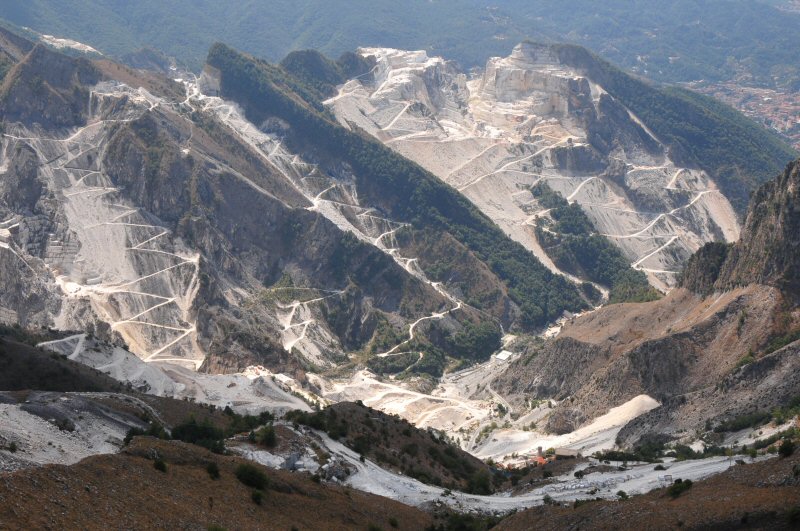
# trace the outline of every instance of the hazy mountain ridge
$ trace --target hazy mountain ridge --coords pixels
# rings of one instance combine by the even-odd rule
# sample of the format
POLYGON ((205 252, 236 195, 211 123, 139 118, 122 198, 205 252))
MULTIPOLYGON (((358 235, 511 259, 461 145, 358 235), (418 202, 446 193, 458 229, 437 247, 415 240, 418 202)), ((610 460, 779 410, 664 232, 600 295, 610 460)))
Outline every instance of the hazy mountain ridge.
POLYGON ((11 22, 40 32, 74 38, 118 57, 146 46, 155 47, 199 69, 212 42, 223 39, 241 50, 277 61, 295 49, 314 48, 334 57, 360 46, 423 49, 458 61, 466 67, 482 66, 489 57, 504 54, 513 43, 532 38, 584 45, 628 69, 651 78, 669 82, 736 79, 752 84, 797 86, 798 66, 793 50, 799 47, 794 30, 799 16, 763 2, 716 0, 699 3, 688 0, 676 0, 663 5, 621 0, 599 3, 587 0, 567 5, 555 0, 507 1, 495 6, 472 0, 465 2, 420 0, 401 5, 392 2, 352 1, 344 6, 306 1, 272 1, 268 10, 258 3, 240 6, 235 12, 209 0, 162 3, 147 1, 121 6, 108 0, 72 0, 56 3, 51 0, 37 0, 8 7, 3 16, 11 22), (165 31, 168 26, 183 27, 183 31, 165 31), (367 9, 372 15, 368 20, 362 16, 367 9), (163 22, 153 26, 153 18, 163 22))

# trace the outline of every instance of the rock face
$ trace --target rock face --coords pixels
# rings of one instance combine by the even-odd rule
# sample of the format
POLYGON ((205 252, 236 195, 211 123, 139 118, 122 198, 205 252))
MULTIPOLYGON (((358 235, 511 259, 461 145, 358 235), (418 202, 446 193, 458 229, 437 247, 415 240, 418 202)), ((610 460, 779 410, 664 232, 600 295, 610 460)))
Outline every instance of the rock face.
POLYGON ((797 242, 800 219, 798 204, 799 165, 795 161, 775 180, 762 186, 753 197, 740 240, 732 245, 716 243, 705 245, 690 259, 682 279, 683 286, 661 301, 639 305, 609 306, 566 325, 558 339, 518 360, 493 386, 519 402, 531 398, 571 399, 554 414, 553 430, 575 417, 575 410, 593 416, 603 411, 597 405, 617 404, 643 392, 657 399, 663 405, 630 423, 620 434, 620 440, 630 443, 654 433, 678 435, 683 430, 701 430, 718 421, 757 411, 768 411, 785 404, 800 394, 800 368, 797 334, 800 313, 797 308, 798 279, 797 242))
POLYGON ((514 404, 522 405, 529 399, 553 399, 561 402, 551 416, 548 426, 553 431, 576 428, 583 420, 593 418, 641 394, 648 394, 663 405, 643 416, 619 436, 628 444, 646 434, 659 433, 676 437, 704 429, 706 421, 715 422, 756 410, 770 410, 785 403, 800 393, 800 381, 794 345, 772 353, 760 355, 781 320, 785 300, 776 289, 763 286, 749 286, 704 299, 683 289, 676 289, 666 298, 656 302, 609 306, 567 324, 558 338, 540 347, 532 348, 491 385, 514 404), (754 361, 742 367, 742 360, 754 354, 754 361))
MULTIPOLYGON (((18 62, 9 73, 0 92, 0 115, 4 124, 0 158, 0 321, 89 331, 128 348, 145 361, 174 363, 197 370, 236 371, 259 364, 288 371, 330 368, 347 360, 347 353, 365 348, 381 323, 396 329, 399 343, 413 321, 420 337, 428 320, 440 321, 445 328, 459 330, 461 323, 483 318, 471 308, 453 313, 457 302, 391 248, 394 232, 403 226, 358 200, 350 169, 311 163, 281 144, 290 124, 273 121, 256 128, 235 104, 202 92, 193 78, 182 85, 106 62, 67 57, 42 46, 31 47, 24 56, 6 40, 0 42, 18 62)), ((214 78, 208 77, 203 86, 213 88, 214 78)))
POLYGON ((789 164, 783 174, 762 186, 753 196, 742 233, 741 240, 729 248, 719 249, 712 246, 704 247, 688 264, 683 280, 685 286, 698 292, 729 289, 733 287, 755 283, 773 285, 790 294, 797 294, 800 289, 800 187, 800 160, 789 164))
POLYGON ((537 240, 534 227, 549 214, 530 192, 531 187, 542 181, 583 208, 599 231, 620 246, 635 268, 645 271, 653 285, 664 290, 673 286, 685 260, 704 243, 713 240, 734 241, 740 232, 733 209, 706 172, 677 164, 666 147, 638 119, 581 69, 563 63, 552 48, 523 42, 508 57, 490 59, 482 73, 467 75, 441 59, 428 57, 425 53, 386 49, 360 49, 361 55, 376 61, 371 75, 357 77, 341 86, 337 95, 325 101, 343 125, 367 131, 390 147, 417 162, 460 191, 516 241, 520 242, 553 271, 558 271, 537 240))

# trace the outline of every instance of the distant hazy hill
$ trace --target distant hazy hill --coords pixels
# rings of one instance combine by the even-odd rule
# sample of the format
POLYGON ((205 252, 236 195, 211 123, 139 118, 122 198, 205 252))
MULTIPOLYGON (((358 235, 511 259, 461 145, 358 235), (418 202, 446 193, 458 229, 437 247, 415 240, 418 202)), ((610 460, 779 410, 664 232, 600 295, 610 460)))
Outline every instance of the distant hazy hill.
POLYGON ((278 0, 238 3, 234 10, 228 2, 193 0, 120 2, 113 0, 32 0, 28 2, 3 2, 2 18, 37 31, 81 40, 109 54, 120 55, 145 46, 160 49, 198 67, 212 42, 220 39, 240 49, 276 61, 293 49, 314 48, 335 56, 359 46, 389 46, 404 49, 420 48, 461 62, 466 67, 483 64, 488 57, 507 54, 512 46, 525 38, 548 39, 582 44, 625 67, 659 80, 682 81, 701 79, 721 80, 751 75, 756 82, 797 87, 800 83, 800 65, 796 51, 800 49, 799 14, 783 12, 761 1, 729 0, 646 2, 631 0, 592 1, 516 0, 488 3, 477 0, 451 0, 394 2, 387 0, 350 0, 344 3, 307 0, 278 0))

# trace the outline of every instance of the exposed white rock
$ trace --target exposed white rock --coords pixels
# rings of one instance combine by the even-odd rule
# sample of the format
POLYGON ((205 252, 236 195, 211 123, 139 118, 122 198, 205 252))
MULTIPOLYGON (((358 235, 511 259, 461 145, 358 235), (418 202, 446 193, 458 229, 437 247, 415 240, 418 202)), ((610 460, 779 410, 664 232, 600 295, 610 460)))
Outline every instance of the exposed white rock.
POLYGON ((483 73, 470 78, 442 59, 428 57, 426 53, 380 48, 363 48, 359 53, 376 58, 376 65, 371 74, 346 82, 336 96, 326 101, 343 125, 355 124, 458 189, 514 239, 534 253, 551 270, 562 273, 540 247, 533 230, 538 218, 548 215, 529 192, 529 187, 544 181, 570 201, 578 201, 600 232, 619 245, 634 267, 645 271, 653 285, 663 290, 671 287, 686 258, 705 242, 716 239, 736 240, 740 229, 733 209, 709 176, 701 170, 676 166, 659 140, 630 112, 608 118, 607 106, 616 103, 604 89, 570 67, 561 64, 549 47, 525 43, 516 46, 509 57, 489 59, 483 73), (609 127, 624 133, 606 154, 593 146, 592 127, 602 120, 610 120, 609 127), (643 196, 650 207, 641 206, 643 196))
POLYGON ((197 402, 214 405, 221 408, 230 407, 238 412, 254 414, 266 410, 281 414, 289 410, 310 410, 308 403, 291 392, 299 393, 301 387, 289 377, 276 375, 262 367, 251 367, 239 374, 204 374, 171 362, 146 362, 122 348, 101 343, 82 334, 78 334, 64 339, 42 343, 37 346, 60 353, 70 359, 94 368, 123 383, 129 383, 137 390, 150 394, 180 399, 190 399, 197 402))

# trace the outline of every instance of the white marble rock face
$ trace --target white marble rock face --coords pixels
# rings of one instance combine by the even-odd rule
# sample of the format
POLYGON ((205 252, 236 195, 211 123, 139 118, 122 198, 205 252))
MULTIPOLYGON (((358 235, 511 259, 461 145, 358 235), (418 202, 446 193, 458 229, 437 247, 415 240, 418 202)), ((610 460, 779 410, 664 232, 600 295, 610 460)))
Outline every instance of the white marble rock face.
POLYGON ((534 228, 539 219, 548 217, 548 211, 538 204, 528 189, 542 181, 571 201, 578 201, 599 232, 618 245, 634 267, 646 273, 652 285, 664 291, 673 287, 685 260, 705 242, 721 239, 736 241, 740 226, 728 200, 704 171, 675 164, 666 148, 631 111, 609 114, 604 107, 619 104, 600 86, 570 66, 562 64, 549 47, 522 42, 508 57, 490 59, 482 72, 469 76, 440 58, 430 58, 425 52, 365 47, 359 53, 377 59, 372 75, 354 79, 341 86, 337 95, 326 102, 344 125, 353 122, 403 155, 415 161, 464 194, 508 234, 529 249, 551 270, 561 273, 536 240, 534 228), (590 129, 604 120, 611 138, 604 138, 612 146, 605 153, 594 145, 590 129))

